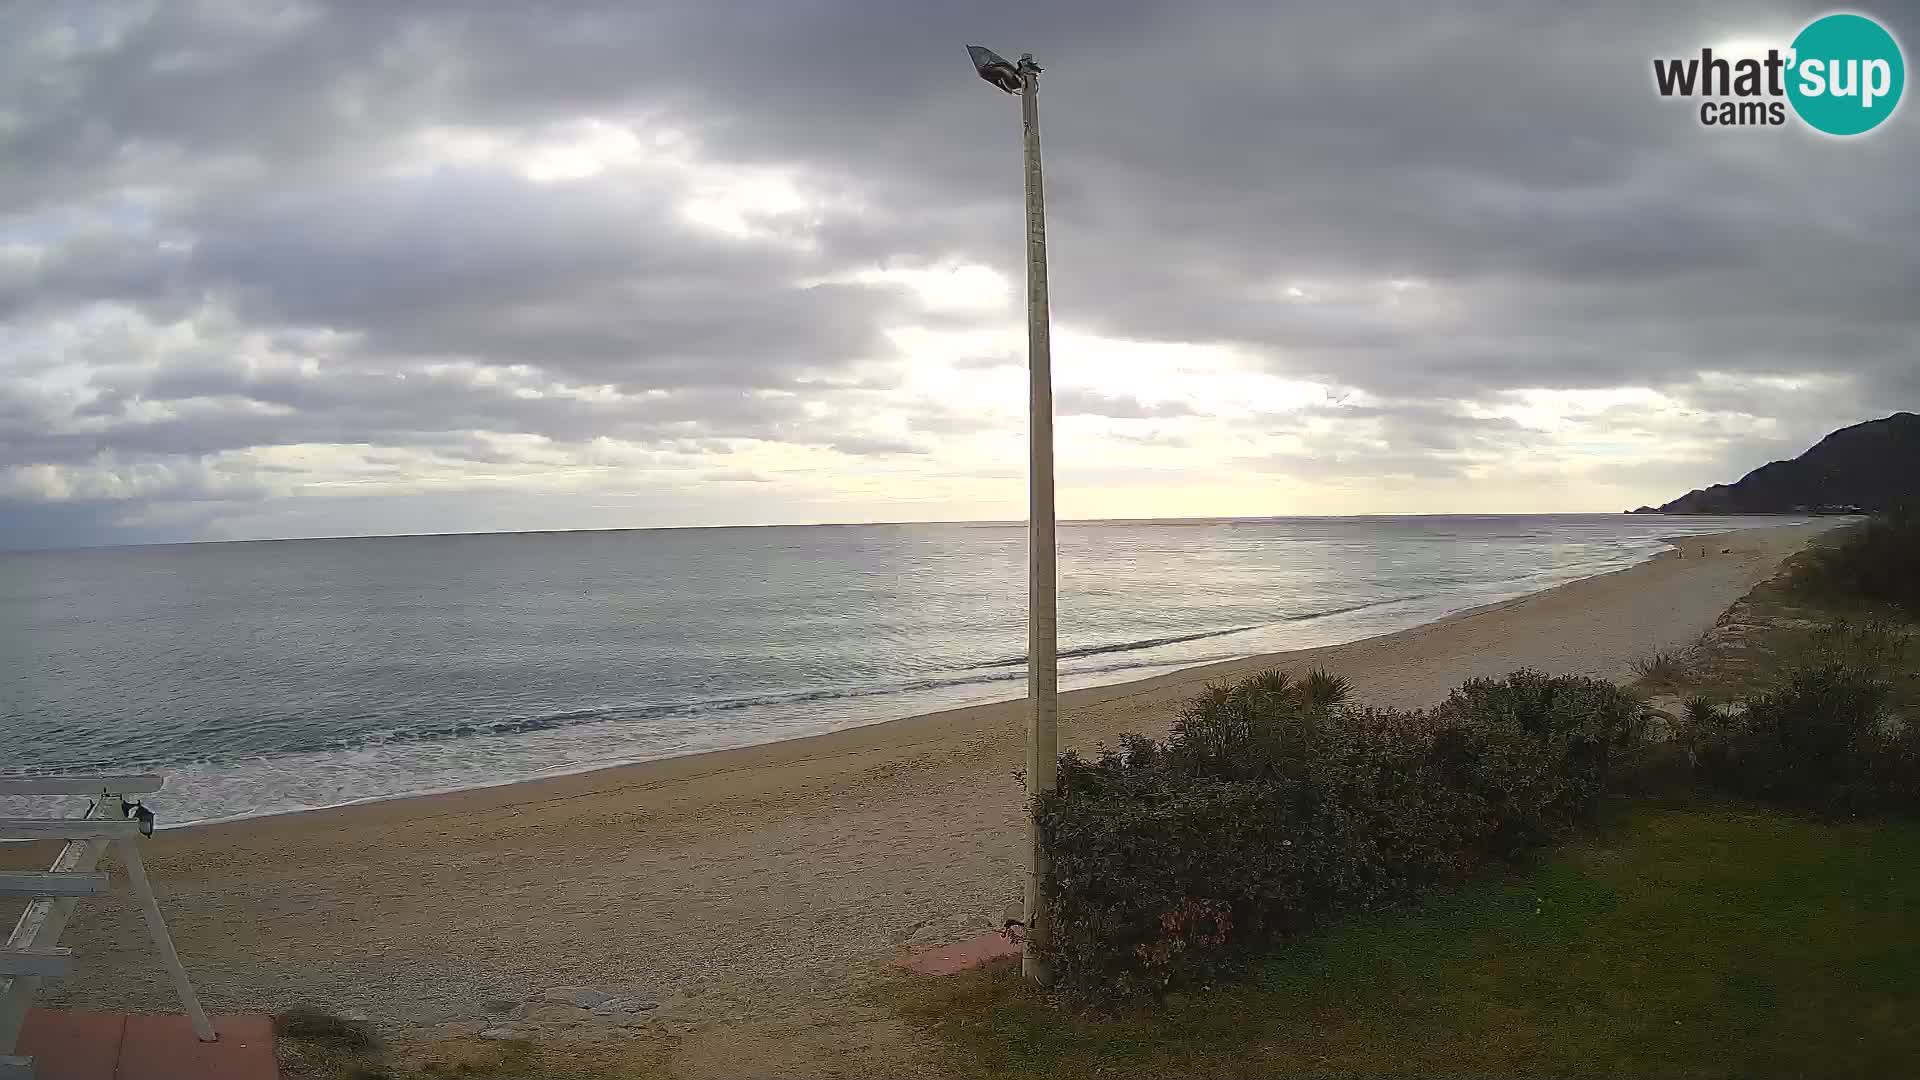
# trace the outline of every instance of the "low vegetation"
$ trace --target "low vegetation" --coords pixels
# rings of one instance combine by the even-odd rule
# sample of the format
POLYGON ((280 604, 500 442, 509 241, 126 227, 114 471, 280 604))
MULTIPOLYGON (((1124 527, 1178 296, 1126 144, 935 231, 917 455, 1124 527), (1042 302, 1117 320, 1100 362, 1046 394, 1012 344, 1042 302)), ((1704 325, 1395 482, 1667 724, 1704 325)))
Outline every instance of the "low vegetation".
MULTIPOLYGON (((1830 533, 1792 561, 1787 572, 1757 587, 1727 610, 1718 624, 1693 645, 1644 657, 1634 665, 1639 691, 1671 699, 1661 707, 1677 713, 1680 701, 1699 696, 1726 707, 1775 691, 1795 672, 1837 666, 1866 675, 1887 686, 1887 708, 1897 714, 1920 709, 1920 622, 1875 586, 1837 588, 1834 567, 1846 567, 1862 557, 1859 536, 1876 526, 1871 522, 1830 533)), ((1856 574, 1850 580, 1872 582, 1874 574, 1856 574)), ((1920 555, 1909 551, 1891 557, 1917 559, 1920 555)))
POLYGON ((1814 547, 1798 556, 1791 567, 1790 583, 1799 596, 1826 606, 1845 607, 1853 606, 1892 609, 1911 619, 1920 619, 1920 508, 1908 508, 1872 518, 1846 532, 1833 543, 1814 547))
POLYGON ((1797 667, 1835 666, 1878 680, 1894 680, 1913 671, 1913 650, 1917 637, 1910 625, 1886 617, 1868 615, 1856 618, 1838 617, 1818 624, 1807 637, 1805 647, 1806 657, 1797 667))
POLYGON ((1631 661, 1631 669, 1641 685, 1648 690, 1657 692, 1671 690, 1682 684, 1690 668, 1691 660, 1690 650, 1683 648, 1658 650, 1631 661))
POLYGON ((1609 683, 1523 671, 1501 680, 1471 680, 1433 711, 1399 711, 1349 707, 1343 680, 1318 672, 1297 683, 1273 671, 1207 690, 1184 710, 1166 742, 1131 736, 1095 761, 1064 757, 1058 791, 1042 807, 1044 835, 1054 862, 1050 956, 1060 983, 1086 995, 1121 998, 1238 975, 1280 937, 1461 882, 1488 860, 1518 858, 1589 816, 1618 754, 1638 737, 1640 703, 1609 683))
POLYGON ((1055 865, 1051 959, 1063 985, 1086 996, 1116 999, 1235 977, 1286 937, 1462 882, 1486 862, 1521 858, 1588 817, 1623 760, 1635 759, 1649 716, 1664 715, 1682 771, 1726 793, 1824 815, 1920 812, 1920 728, 1902 717, 1920 698, 1915 635, 1898 602, 1903 576, 1864 569, 1867 563, 1920 559, 1920 534, 1908 537, 1914 518, 1895 516, 1843 532, 1745 600, 1700 644, 1649 654, 1634 665, 1639 691, 1688 701, 1656 711, 1609 683, 1528 673, 1464 684, 1438 709, 1412 712, 1351 707, 1346 681, 1320 671, 1296 682, 1275 671, 1209 689, 1182 709, 1164 742, 1132 735, 1094 761, 1064 757, 1059 790, 1042 809, 1045 834, 1055 865), (1810 606, 1811 582, 1844 599, 1844 607, 1810 606))
MULTIPOLYGON (((1686 665, 1658 688, 1687 699, 1677 733, 1698 778, 1722 791, 1824 815, 1920 812, 1920 702, 1920 635, 1915 632, 1914 586, 1920 582, 1920 515, 1906 512, 1879 517, 1831 535, 1793 560, 1786 574, 1752 591, 1688 655, 1686 665)), ((1652 690, 1656 680, 1642 673, 1642 687, 1652 690)))
POLYGON ((1540 866, 1485 876, 1465 888, 1298 936, 1251 966, 1244 981, 1117 1007, 1090 1008, 1028 986, 1010 965, 952 979, 916 981, 903 990, 902 1011, 947 1052, 946 1075, 1000 1078, 1352 1076, 1885 1077, 1911 1074, 1920 1045, 1920 822, 1828 822, 1707 797, 1678 801, 1609 799, 1599 827, 1560 847, 1540 866))
POLYGON ((1791 673, 1783 686, 1738 705, 1723 706, 1701 697, 1688 702, 1682 736, 1700 777, 1735 794, 1825 814, 1843 815, 1920 811, 1920 727, 1906 723, 1888 709, 1889 687, 1872 672, 1836 662, 1791 673))

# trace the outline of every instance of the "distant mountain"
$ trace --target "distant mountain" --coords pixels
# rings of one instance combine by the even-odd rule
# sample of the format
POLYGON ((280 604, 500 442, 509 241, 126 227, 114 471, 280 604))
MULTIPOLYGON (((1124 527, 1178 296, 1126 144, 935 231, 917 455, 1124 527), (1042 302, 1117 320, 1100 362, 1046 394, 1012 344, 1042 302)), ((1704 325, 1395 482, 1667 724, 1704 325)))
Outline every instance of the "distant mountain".
POLYGON ((1920 504, 1920 415, 1904 412, 1837 430, 1792 461, 1775 461, 1752 471, 1736 483, 1695 490, 1658 508, 1642 507, 1631 513, 1706 514, 1755 514, 1885 510, 1905 501, 1920 504))

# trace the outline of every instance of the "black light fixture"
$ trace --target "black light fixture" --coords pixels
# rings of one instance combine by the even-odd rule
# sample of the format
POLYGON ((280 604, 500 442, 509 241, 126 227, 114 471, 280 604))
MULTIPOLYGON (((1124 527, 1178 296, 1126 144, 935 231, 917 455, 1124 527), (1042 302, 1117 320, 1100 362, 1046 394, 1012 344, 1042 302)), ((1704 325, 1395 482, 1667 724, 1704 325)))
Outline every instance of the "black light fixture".
POLYGON ((136 818, 139 823, 139 830, 144 837, 151 837, 154 831, 155 823, 155 813, 139 802, 129 803, 122 797, 121 802, 121 810, 123 818, 136 818))
POLYGON ((977 45, 968 45, 968 50, 977 72, 981 78, 1010 94, 1019 92, 1024 87, 1024 78, 1016 66, 991 50, 977 45))

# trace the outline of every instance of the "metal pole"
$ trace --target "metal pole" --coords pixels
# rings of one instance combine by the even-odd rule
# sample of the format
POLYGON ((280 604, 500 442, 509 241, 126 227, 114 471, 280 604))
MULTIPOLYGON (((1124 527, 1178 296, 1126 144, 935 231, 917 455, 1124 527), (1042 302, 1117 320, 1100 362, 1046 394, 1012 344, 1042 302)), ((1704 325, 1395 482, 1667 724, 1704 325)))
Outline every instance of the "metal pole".
POLYGON ((137 841, 120 842, 120 853, 128 875, 130 890, 140 905, 145 922, 165 970, 176 991, 198 1041, 203 1042, 217 1042, 218 1037, 193 988, 190 979, 179 958, 147 875, 137 841))
POLYGON ((1018 66, 1022 79, 1027 240, 1028 332, 1030 388, 1029 717, 1026 771, 1029 800, 1029 862, 1025 896, 1025 938, 1022 967, 1025 978, 1043 985, 1050 981, 1050 971, 1040 952, 1048 940, 1047 884, 1052 872, 1042 843, 1038 814, 1040 797, 1055 790, 1057 779, 1057 651, 1054 478, 1048 289, 1041 158, 1037 99, 1040 68, 1024 53, 1018 66))

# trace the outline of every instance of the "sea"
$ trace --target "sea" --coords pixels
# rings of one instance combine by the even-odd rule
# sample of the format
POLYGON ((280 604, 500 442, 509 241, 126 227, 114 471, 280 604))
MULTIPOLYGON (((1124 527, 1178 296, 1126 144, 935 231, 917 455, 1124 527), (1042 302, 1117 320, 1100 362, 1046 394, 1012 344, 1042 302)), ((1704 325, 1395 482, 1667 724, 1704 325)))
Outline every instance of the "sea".
MULTIPOLYGON (((1024 695, 1027 536, 1023 523, 942 523, 448 535, 215 543, 0 554, 0 775, 133 770, 166 773, 167 788, 149 799, 163 827, 489 785, 822 733, 952 707, 1024 695)), ((1578 578, 1628 568, 1668 548, 1663 538, 1790 522, 1786 519, 1610 516, 1371 517, 1069 522, 1059 526, 1059 629, 1063 688, 1116 682, 1251 654, 1346 642, 1403 629, 1578 578)))

